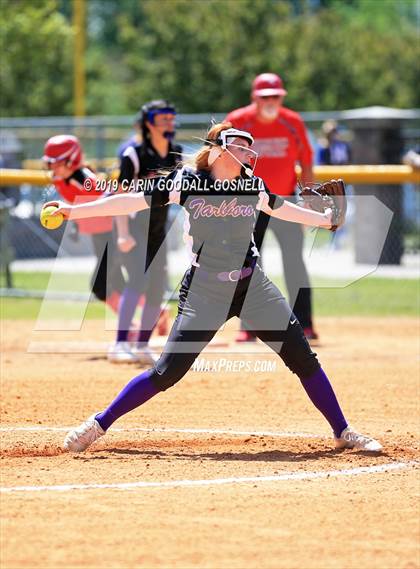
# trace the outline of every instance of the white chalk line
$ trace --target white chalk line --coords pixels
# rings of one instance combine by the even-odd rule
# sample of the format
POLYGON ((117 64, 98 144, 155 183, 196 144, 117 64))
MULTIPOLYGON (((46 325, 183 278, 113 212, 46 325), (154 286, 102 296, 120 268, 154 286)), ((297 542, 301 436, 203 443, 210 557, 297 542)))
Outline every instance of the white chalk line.
POLYGON ((354 476, 366 474, 386 473, 390 471, 405 469, 420 464, 416 461, 411 461, 407 462, 391 463, 381 465, 338 470, 303 472, 288 472, 278 475, 258 476, 195 480, 178 480, 158 482, 152 482, 142 481, 127 483, 103 484, 75 484, 40 486, 26 486, 4 487, 0 487, 0 493, 32 492, 49 491, 92 490, 102 490, 106 489, 127 490, 141 488, 165 488, 194 487, 218 485, 250 483, 259 483, 274 482, 296 480, 308 480, 347 476, 354 476))
MULTIPOLYGON (((216 434, 238 436, 267 436, 283 438, 291 438, 295 437, 304 438, 326 438, 325 435, 319 435, 307 433, 293 432, 260 431, 242 430, 209 429, 183 428, 153 428, 131 427, 124 428, 112 427, 106 433, 117 432, 134 432, 157 433, 163 433, 204 434, 216 434)), ((66 432, 75 427, 36 426, 11 426, 9 427, 0 427, 0 432, 66 432)))

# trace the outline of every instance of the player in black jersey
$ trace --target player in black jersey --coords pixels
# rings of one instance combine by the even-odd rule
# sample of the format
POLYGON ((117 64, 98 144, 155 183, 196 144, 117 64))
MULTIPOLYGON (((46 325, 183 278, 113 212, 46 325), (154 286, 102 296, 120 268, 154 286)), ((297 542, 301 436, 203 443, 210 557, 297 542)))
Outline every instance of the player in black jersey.
POLYGON ((223 123, 214 127, 208 132, 207 144, 196 156, 196 170, 186 168, 178 169, 165 178, 156 178, 151 186, 141 193, 117 196, 91 204, 67 207, 60 202, 52 202, 66 218, 77 219, 95 215, 119 215, 150 208, 158 208, 172 202, 182 205, 188 217, 187 225, 193 256, 191 268, 185 273, 180 292, 179 311, 162 355, 153 368, 132 379, 115 399, 103 412, 93 415, 79 427, 69 432, 64 442, 65 449, 76 452, 83 451, 96 440, 120 417, 176 383, 184 376, 198 355, 211 340, 219 328, 232 316, 239 316, 256 331, 257 336, 278 354, 290 370, 298 376, 311 401, 323 414, 333 429, 337 448, 356 448, 368 451, 379 451, 382 447, 377 441, 358 433, 348 425, 329 381, 309 345, 302 328, 280 291, 266 276, 258 264, 259 253, 253 241, 252 235, 258 213, 262 211, 276 218, 330 229, 332 213, 329 208, 322 214, 299 207, 269 192, 262 179, 254 176, 251 161, 255 156, 251 148, 253 140, 251 135, 223 123))
MULTIPOLYGON (((108 352, 108 360, 114 363, 132 363, 154 364, 153 356, 147 345, 154 327, 159 317, 166 281, 166 253, 165 232, 168 210, 167 206, 134 213, 130 216, 124 216, 116 218, 117 241, 122 263, 129 275, 120 303, 117 338, 115 343, 108 352), (132 347, 128 337, 131 324, 140 296, 146 293, 136 348, 132 347)), ((138 116, 138 121, 142 134, 142 143, 130 142, 122 149, 119 182, 122 192, 129 191, 130 184, 139 179, 146 179, 156 175, 161 170, 172 171, 182 159, 182 147, 174 143, 176 111, 173 105, 164 100, 155 100, 144 105, 138 116)))

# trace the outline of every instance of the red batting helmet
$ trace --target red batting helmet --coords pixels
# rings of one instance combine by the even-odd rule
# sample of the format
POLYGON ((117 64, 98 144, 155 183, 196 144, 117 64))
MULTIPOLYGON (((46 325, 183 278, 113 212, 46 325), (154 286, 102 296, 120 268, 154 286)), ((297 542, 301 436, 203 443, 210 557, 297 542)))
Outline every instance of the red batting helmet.
POLYGON ((254 79, 252 87, 252 94, 259 97, 270 96, 286 95, 288 93, 284 88, 282 79, 277 75, 273 73, 264 73, 259 75, 254 79))
POLYGON ((43 160, 49 164, 65 160, 70 168, 76 169, 81 166, 82 160, 82 151, 80 143, 77 137, 70 135, 57 135, 48 139, 45 145, 44 150, 43 160))

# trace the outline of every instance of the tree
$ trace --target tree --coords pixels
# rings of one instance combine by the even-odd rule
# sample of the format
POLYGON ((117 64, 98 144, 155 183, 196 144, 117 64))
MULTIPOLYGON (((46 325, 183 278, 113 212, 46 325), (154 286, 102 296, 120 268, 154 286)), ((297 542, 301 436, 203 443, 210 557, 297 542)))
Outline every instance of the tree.
MULTIPOLYGON (((87 0, 86 105, 88 114, 133 114, 147 99, 170 98, 182 112, 225 112, 249 102, 251 82, 256 74, 266 71, 278 72, 285 81, 289 93, 285 103, 298 110, 336 110, 372 105, 403 107, 420 107, 420 92, 417 86, 420 54, 416 0, 87 0)), ((0 0, 3 4, 0 16, 1 68, 1 107, 4 115, 60 115, 72 113, 73 37, 71 21, 72 5, 71 0, 0 0)))
MULTIPOLYGON (((142 0, 142 19, 133 25, 131 17, 119 16, 118 41, 121 46, 121 62, 127 74, 125 97, 129 108, 137 108, 142 101, 152 98, 165 97, 172 99, 183 112, 224 112, 248 102, 251 83, 254 76, 263 71, 279 72, 287 83, 288 93, 287 104, 300 110, 330 110, 372 105, 407 107, 419 106, 419 94, 416 77, 420 55, 417 29, 410 18, 415 4, 410 0, 401 8, 402 3, 395 0, 380 2, 368 0, 339 1, 331 0, 318 10, 296 10, 296 4, 269 0, 210 0, 197 2, 189 0, 142 0)), ((309 2, 302 2, 301 7, 310 6, 309 2)))
POLYGON ((14 116, 38 116, 71 114, 72 107, 72 31, 68 21, 58 12, 56 0, 2 0, 0 15, 0 46, 1 52, 0 79, 1 83, 0 98, 1 111, 3 115, 14 116))

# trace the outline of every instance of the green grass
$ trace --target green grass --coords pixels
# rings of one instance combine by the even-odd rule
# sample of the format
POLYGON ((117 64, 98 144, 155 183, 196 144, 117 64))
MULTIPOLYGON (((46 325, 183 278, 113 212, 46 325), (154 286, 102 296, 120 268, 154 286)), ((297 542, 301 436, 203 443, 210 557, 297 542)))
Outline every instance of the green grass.
MULTIPOLYGON (((19 319, 36 320, 40 314, 41 307, 42 303, 42 299, 30 299, 0 298, 0 311, 2 319, 11 319, 15 320, 19 319)), ((42 314, 42 319, 74 319, 78 318, 81 303, 69 301, 49 301, 46 305, 42 314)), ((102 303, 96 302, 92 302, 87 307, 85 319, 104 319, 106 307, 102 303)))
MULTIPOLYGON (((407 316, 418 317, 420 305, 420 288, 416 280, 404 279, 368 278, 368 276, 346 287, 331 286, 327 287, 328 281, 321 279, 313 279, 313 301, 315 314, 321 316, 407 316)), ((1 317, 7 319, 37 319, 42 305, 42 299, 27 299, 1 298, 1 317)), ((67 319, 76 318, 80 314, 81 303, 70 301, 50 301, 47 308, 43 306, 43 318, 63 318, 67 319)), ((14 273, 14 287, 35 290, 45 290, 49 282, 49 273, 14 273)), ((54 290, 87 291, 89 277, 85 275, 70 274, 61 274, 54 278, 54 290)), ((106 308, 101 302, 90 302, 86 314, 86 319, 93 319, 104 318, 106 308)), ((276 279, 276 284, 285 292, 284 284, 276 279)))
MULTIPOLYGON (((399 279, 367 277, 346 286, 342 286, 338 283, 334 284, 325 279, 320 278, 312 279, 314 312, 318 316, 418 316, 420 305, 420 287, 415 279, 399 279)), ((284 293, 286 289, 282 282, 275 279, 276 283, 284 293)))
POLYGON ((400 279, 366 278, 344 288, 319 288, 314 290, 314 303, 316 314, 328 316, 332 315, 355 316, 407 316, 418 317, 419 313, 420 301, 419 285, 415 279, 400 279))
MULTIPOLYGON (((90 275, 82 273, 55 273, 51 280, 49 272, 13 272, 13 288, 36 291, 44 291, 48 288, 53 291, 89 292, 90 275)), ((1 317, 5 319, 37 319, 41 309, 42 299, 30 298, 0 298, 1 317)), ((81 302, 67 301, 49 301, 44 304, 42 317, 49 319, 61 318, 66 319, 77 318, 80 312, 81 302)), ((85 317, 89 319, 95 319, 104 318, 106 308, 101 302, 89 302, 85 317)), ((0 283, 4 286, 4 279, 0 279, 0 283)))
MULTIPOLYGON (((55 272, 52 277, 49 272, 13 272, 13 288, 32 290, 44 290, 49 286, 51 290, 58 291, 87 292, 89 288, 90 275, 86 273, 65 273, 55 272)), ((0 285, 5 286, 3 275, 0 279, 0 285)))

